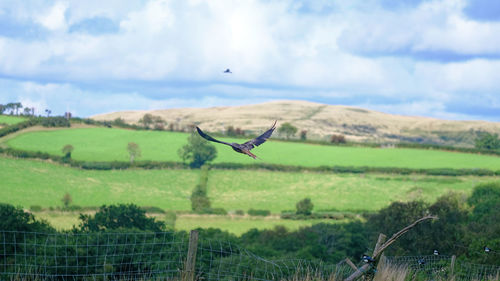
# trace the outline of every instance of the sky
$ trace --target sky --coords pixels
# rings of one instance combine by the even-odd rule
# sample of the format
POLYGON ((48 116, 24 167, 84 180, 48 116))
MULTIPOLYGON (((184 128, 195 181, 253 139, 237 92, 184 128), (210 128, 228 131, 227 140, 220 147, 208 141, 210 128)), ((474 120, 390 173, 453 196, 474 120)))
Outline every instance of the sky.
POLYGON ((243 0, 239 1, 219 0, 88 0, 84 1, 2 0, 0 4, 0 104, 19 102, 41 114, 49 108, 55 116, 70 110, 74 116, 86 117, 96 114, 116 111, 240 105, 287 99, 354 106, 396 114, 424 116, 456 120, 486 120, 500 122, 500 1, 496 0, 355 0, 351 1, 339 0, 243 0), (231 68, 232 74, 222 73, 226 68, 231 68))

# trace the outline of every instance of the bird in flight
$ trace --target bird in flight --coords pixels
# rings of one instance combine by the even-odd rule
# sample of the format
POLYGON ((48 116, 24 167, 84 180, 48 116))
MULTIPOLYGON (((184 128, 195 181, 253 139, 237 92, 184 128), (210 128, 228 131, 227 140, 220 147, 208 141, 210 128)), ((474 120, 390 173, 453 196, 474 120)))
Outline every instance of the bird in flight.
POLYGON ((245 154, 255 159, 258 157, 249 151, 256 146, 258 146, 265 142, 272 134, 276 127, 276 120, 272 127, 265 132, 261 135, 257 137, 242 144, 234 143, 229 143, 218 140, 206 134, 198 127, 196 128, 200 136, 209 141, 215 142, 231 146, 234 151, 245 154))
POLYGON ((225 73, 232 74, 231 70, 228 68, 222 73, 225 73))

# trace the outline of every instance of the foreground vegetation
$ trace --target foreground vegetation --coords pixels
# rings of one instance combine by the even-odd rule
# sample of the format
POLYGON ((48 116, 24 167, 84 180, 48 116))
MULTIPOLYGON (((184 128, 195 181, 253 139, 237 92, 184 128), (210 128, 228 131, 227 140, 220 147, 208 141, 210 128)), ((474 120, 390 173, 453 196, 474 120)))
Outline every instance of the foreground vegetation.
MULTIPOLYGON (((264 230, 252 229, 238 236, 213 228, 199 230, 202 239, 215 239, 235 244, 245 248, 260 256, 270 259, 300 258, 335 263, 348 256, 356 261, 373 246, 379 233, 391 235, 425 214, 437 215, 439 219, 422 223, 403 236, 386 251, 386 255, 430 255, 436 249, 443 255, 457 255, 459 260, 485 264, 500 265, 497 255, 500 244, 498 237, 500 222, 500 181, 478 185, 469 197, 459 193, 450 193, 442 196, 435 202, 431 204, 420 201, 413 201, 405 203, 397 202, 375 213, 365 215, 365 219, 333 224, 321 223, 291 231, 283 227, 277 227, 272 230, 264 230), (492 250, 488 252, 484 251, 486 246, 492 250)), ((101 207, 94 215, 80 215, 80 224, 73 229, 72 233, 119 232, 155 232, 165 230, 167 225, 155 218, 145 216, 145 211, 134 205, 113 205, 101 207)), ((0 204, 0 229, 45 232, 55 232, 50 225, 10 205, 0 204)), ((186 235, 184 231, 178 235, 186 235)))
MULTIPOLYGON (((484 155, 433 150, 407 149, 384 149, 368 147, 357 147, 327 146, 287 142, 279 142, 271 140, 265 145, 255 148, 254 152, 261 158, 263 163, 310 167, 327 166, 355 166, 417 168, 487 169, 492 170, 500 170, 500 157, 489 155, 484 155)), ((70 144, 75 148, 72 154, 73 159, 87 161, 128 161, 127 143, 134 142, 140 146, 142 154, 141 160, 168 161, 182 161, 176 151, 185 144, 189 135, 184 133, 159 131, 143 131, 103 128, 82 128, 80 129, 64 129, 53 131, 44 131, 24 133, 6 142, 11 147, 25 150, 46 152, 56 155, 61 155, 61 150, 65 145, 70 144)), ((255 164, 256 161, 243 155, 236 155, 230 148, 223 146, 216 146, 218 155, 213 163, 228 163, 255 164)), ((241 142, 241 139, 221 138, 229 142, 235 141, 241 142)))

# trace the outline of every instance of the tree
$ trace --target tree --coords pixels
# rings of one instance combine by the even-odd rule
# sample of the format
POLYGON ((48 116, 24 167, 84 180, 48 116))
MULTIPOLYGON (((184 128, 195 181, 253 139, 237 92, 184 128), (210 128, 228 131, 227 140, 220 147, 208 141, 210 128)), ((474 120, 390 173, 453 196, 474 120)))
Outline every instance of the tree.
POLYGON ((228 126, 226 129, 226 135, 229 136, 236 136, 235 128, 232 126, 228 126))
POLYGON ((500 149, 500 140, 498 134, 493 134, 485 132, 484 132, 476 139, 475 143, 475 147, 479 149, 493 150, 500 149))
POLYGON ((5 110, 10 110, 10 115, 13 115, 14 107, 14 103, 7 103, 5 106, 5 110))
POLYGON ((117 118, 113 120, 113 124, 117 126, 122 126, 126 125, 126 123, 124 119, 120 117, 117 117, 117 118))
POLYGON ((31 115, 31 108, 27 107, 25 107, 23 111, 23 115, 31 115))
POLYGON ((300 133, 300 139, 302 140, 306 140, 307 138, 307 130, 302 130, 300 133))
POLYGON ((47 117, 49 117, 52 111, 49 109, 45 109, 46 114, 47 112, 47 117))
POLYGON ((310 198, 304 198, 304 199, 296 203, 296 214, 311 215, 312 211, 314 206, 310 198))
POLYGON ((145 128, 149 128, 150 125, 153 124, 154 120, 153 120, 154 118, 152 114, 146 113, 138 122, 142 124, 145 128))
POLYGON ((215 159, 217 155, 217 151, 214 145, 211 144, 207 141, 202 138, 197 134, 193 133, 188 139, 188 143, 178 150, 178 153, 180 157, 184 162, 188 161, 191 168, 198 168, 207 162, 211 161, 215 159))
POLYGON ((156 219, 147 217, 145 211, 136 205, 132 204, 118 204, 120 205, 101 206, 94 216, 82 214, 81 213, 79 218, 81 222, 78 229, 75 230, 94 232, 101 231, 123 229, 136 229, 144 231, 148 231, 159 232, 165 229, 165 224, 161 221, 156 221, 156 219))
POLYGON ((62 149, 62 153, 64 154, 64 158, 69 160, 71 158, 71 154, 74 149, 74 147, 70 144, 65 145, 62 149))
POLYGON ((6 106, 2 104, 0 104, 0 114, 3 114, 6 109, 6 106))
POLYGON ((289 123, 287 122, 281 125, 279 129, 278 127, 278 131, 280 134, 284 134, 286 137, 286 139, 288 139, 292 136, 297 132, 297 128, 289 123))
POLYGON ((13 103, 13 108, 15 111, 17 116, 18 114, 19 116, 19 109, 23 107, 21 103, 19 102, 15 102, 17 103, 13 103))
POLYGON ((141 156, 141 151, 139 145, 133 142, 129 142, 127 146, 127 149, 130 156, 130 163, 133 163, 135 159, 141 156))
POLYGON ((62 198, 61 200, 63 203, 65 208, 69 208, 68 207, 72 202, 72 198, 71 196, 67 191, 62 198))

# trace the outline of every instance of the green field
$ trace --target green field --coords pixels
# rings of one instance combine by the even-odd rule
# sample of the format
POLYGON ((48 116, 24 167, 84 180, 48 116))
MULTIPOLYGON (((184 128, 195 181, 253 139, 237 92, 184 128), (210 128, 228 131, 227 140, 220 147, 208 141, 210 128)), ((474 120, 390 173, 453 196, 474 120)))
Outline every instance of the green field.
MULTIPOLYGON (((238 235, 242 234, 253 228, 262 229, 271 229, 278 225, 284 226, 290 230, 294 230, 317 223, 324 222, 334 223, 343 222, 343 220, 338 221, 330 220, 282 220, 277 217, 249 217, 213 216, 209 215, 205 216, 188 215, 184 216, 178 216, 175 225, 175 229, 189 231, 196 227, 205 228, 217 228, 238 235)), ((74 225, 77 226, 80 222, 78 218, 79 212, 71 212, 45 211, 34 213, 37 218, 46 220, 54 227, 58 230, 66 230, 71 229, 74 225)), ((164 220, 162 215, 154 215, 159 220, 164 220)))
MULTIPOLYGON (((394 201, 420 199, 431 201, 449 191, 462 191, 468 193, 479 183, 498 180, 498 177, 432 177, 421 175, 389 175, 369 174, 363 175, 349 174, 296 173, 253 170, 213 170, 209 172, 208 195, 211 199, 213 207, 221 207, 227 210, 267 209, 274 213, 295 209, 295 203, 306 197, 310 197, 315 206, 315 210, 379 210, 394 201)), ((15 159, 0 157, 0 202, 23 206, 39 205, 43 207, 62 206, 61 198, 68 191, 72 197, 74 205, 87 206, 99 206, 103 204, 122 203, 133 203, 143 206, 155 206, 168 210, 188 211, 191 207, 189 198, 193 189, 199 180, 199 170, 143 170, 137 169, 104 171, 82 170, 35 160, 15 159)))
MULTIPOLYGON (((329 146, 275 141, 271 139, 268 143, 252 150, 263 160, 254 160, 247 156, 233 152, 231 148, 221 145, 216 145, 218 153, 215 163, 223 162, 248 164, 253 163, 265 163, 304 166, 308 167, 323 166, 359 166, 382 167, 423 168, 429 169, 436 168, 462 168, 473 169, 478 168, 494 170, 500 170, 500 157, 496 156, 450 152, 435 150, 403 149, 384 149, 364 147, 347 147, 329 146)), ((128 161, 128 154, 126 148, 128 142, 136 142, 142 150, 142 157, 138 160, 175 161, 181 161, 176 151, 186 143, 188 134, 173 132, 147 131, 101 128, 81 128, 77 129, 64 129, 52 131, 26 132, 6 141, 8 145, 15 148, 36 151, 40 151, 62 155, 61 148, 68 143, 74 146, 72 157, 77 160, 96 161, 128 161)), ((233 140, 224 138, 227 142, 233 140)))
POLYGON ((26 118, 22 117, 15 116, 3 115, 0 114, 0 125, 12 125, 18 123, 19 123, 26 120, 26 118))

